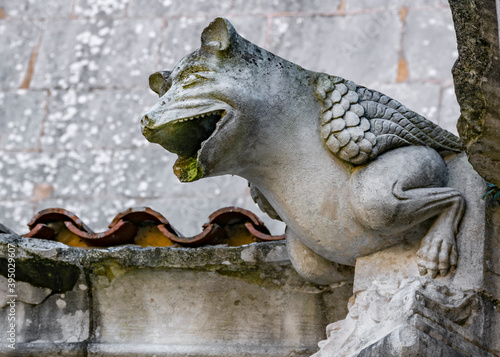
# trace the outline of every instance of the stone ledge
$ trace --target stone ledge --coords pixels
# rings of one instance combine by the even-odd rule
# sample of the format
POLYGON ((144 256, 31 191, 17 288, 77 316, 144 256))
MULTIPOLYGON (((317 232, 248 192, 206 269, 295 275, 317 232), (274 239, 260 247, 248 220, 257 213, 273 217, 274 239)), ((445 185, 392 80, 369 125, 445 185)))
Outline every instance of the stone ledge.
POLYGON ((5 355, 15 357, 46 357, 60 355, 58 356, 73 357, 84 357, 86 348, 84 343, 69 343, 65 344, 57 343, 52 343, 36 342, 34 343, 28 343, 16 344, 16 349, 14 350, 8 348, 4 345, 0 345, 0 355, 3 356, 5 355))
POLYGON ((171 247, 167 248, 159 247, 153 247, 143 248, 137 245, 127 245, 105 248, 96 248, 87 250, 68 246, 62 243, 34 238, 26 238, 13 234, 0 234, 0 254, 6 254, 7 243, 15 244, 19 249, 17 258, 27 258, 37 255, 45 258, 78 264, 84 266, 104 260, 113 259, 121 262, 130 267, 135 266, 162 267, 178 267, 190 268, 211 265, 223 265, 227 267, 228 263, 240 265, 252 265, 266 263, 289 264, 289 261, 284 241, 280 241, 264 243, 258 243, 237 247, 230 247, 223 245, 205 246, 197 248, 191 248, 171 247))
MULTIPOLYGON (((326 324, 346 317, 348 299, 352 293, 352 282, 346 282, 333 286, 319 286, 306 282, 299 277, 289 262, 284 242, 255 243, 241 247, 211 246, 196 248, 144 248, 129 245, 104 249, 85 250, 66 246, 57 242, 23 238, 12 234, 1 234, 0 239, 0 256, 6 257, 8 243, 16 246, 16 269, 25 282, 18 282, 16 288, 19 296, 16 302, 17 327, 15 356, 52 356, 58 354, 69 356, 192 356, 282 356, 286 355, 307 356, 317 350, 316 343, 323 337, 326 324)), ((7 331, 1 331, 0 354, 12 351, 6 346, 7 331)), ((9 305, 4 301, 0 310, 0 319, 6 319, 9 305)), ((7 289, 6 278, 1 277, 0 289, 7 289)))

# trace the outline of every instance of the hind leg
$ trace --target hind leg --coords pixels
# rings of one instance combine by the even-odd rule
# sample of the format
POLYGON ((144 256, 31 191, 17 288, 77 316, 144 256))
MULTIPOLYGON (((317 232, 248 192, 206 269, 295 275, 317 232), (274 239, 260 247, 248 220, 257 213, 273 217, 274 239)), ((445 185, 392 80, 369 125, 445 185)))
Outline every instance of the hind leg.
POLYGON ((452 188, 444 187, 447 180, 447 166, 435 150, 423 147, 405 147, 386 153, 373 162, 353 174, 351 184, 352 195, 351 202, 355 215, 364 226, 387 237, 386 245, 398 243, 389 237, 405 237, 404 232, 429 219, 436 217, 431 227, 422 240, 418 255, 418 264, 420 273, 435 277, 438 272, 444 277, 457 263, 457 255, 455 237, 464 209, 464 201, 460 192, 452 188))
POLYGON ((446 276, 448 272, 456 268, 458 256, 456 248, 455 237, 458 231, 458 226, 464 212, 464 200, 460 192, 451 188, 442 187, 437 188, 413 189, 394 193, 401 199, 407 202, 405 209, 406 213, 410 215, 414 215, 418 221, 423 221, 435 216, 437 217, 428 231, 421 241, 420 248, 417 253, 417 263, 421 275, 429 274, 433 279, 438 273, 442 276, 446 276))

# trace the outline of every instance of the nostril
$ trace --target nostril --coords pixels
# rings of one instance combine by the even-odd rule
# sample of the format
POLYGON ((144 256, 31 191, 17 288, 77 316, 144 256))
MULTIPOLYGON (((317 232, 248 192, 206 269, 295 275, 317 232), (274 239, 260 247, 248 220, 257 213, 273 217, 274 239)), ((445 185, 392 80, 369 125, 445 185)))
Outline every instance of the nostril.
POLYGON ((146 113, 142 118, 141 120, 141 124, 143 127, 148 125, 149 124, 151 120, 146 113))

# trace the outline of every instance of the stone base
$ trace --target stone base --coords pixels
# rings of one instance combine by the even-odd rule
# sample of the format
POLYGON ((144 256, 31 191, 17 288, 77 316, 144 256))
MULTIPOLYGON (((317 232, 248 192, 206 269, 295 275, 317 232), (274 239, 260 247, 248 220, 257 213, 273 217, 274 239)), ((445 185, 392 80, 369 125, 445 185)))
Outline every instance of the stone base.
POLYGON ((365 348, 354 356, 359 357, 406 357, 429 356, 452 357, 493 357, 493 355, 479 348, 459 335, 452 333, 448 330, 440 325, 423 316, 416 314, 399 327, 386 336, 370 346, 365 348))
POLYGON ((320 342, 321 351, 313 356, 319 357, 356 356, 448 356, 493 357, 494 355, 487 351, 487 339, 492 337, 484 329, 491 328, 489 317, 495 313, 492 303, 478 294, 464 292, 452 289, 443 284, 429 278, 407 278, 398 283, 374 281, 369 289, 357 291, 351 300, 348 316, 343 320, 330 324, 327 328, 328 340, 320 342))

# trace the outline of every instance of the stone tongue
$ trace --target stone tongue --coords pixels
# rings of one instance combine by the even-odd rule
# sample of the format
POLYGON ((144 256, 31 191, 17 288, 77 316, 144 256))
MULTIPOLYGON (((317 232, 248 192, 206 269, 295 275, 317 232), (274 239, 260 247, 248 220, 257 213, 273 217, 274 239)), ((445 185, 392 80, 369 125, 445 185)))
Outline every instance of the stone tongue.
POLYGON ((203 171, 197 163, 196 157, 183 157, 179 156, 174 165, 173 169, 175 174, 181 182, 191 182, 197 180, 203 176, 203 171))

